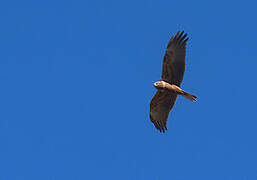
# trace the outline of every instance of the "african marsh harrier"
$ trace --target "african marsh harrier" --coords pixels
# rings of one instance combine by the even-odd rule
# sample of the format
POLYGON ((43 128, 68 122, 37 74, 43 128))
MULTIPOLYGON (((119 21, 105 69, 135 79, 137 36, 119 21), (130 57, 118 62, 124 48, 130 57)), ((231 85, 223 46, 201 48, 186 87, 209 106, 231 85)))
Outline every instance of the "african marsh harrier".
POLYGON ((161 80, 154 83, 154 87, 158 90, 152 99, 150 105, 150 118, 152 122, 155 126, 160 132, 165 132, 167 129, 167 122, 169 114, 175 103, 178 94, 183 96, 192 101, 196 101, 197 96, 192 95, 185 91, 180 88, 180 85, 183 79, 185 68, 186 44, 189 39, 183 30, 182 32, 178 31, 176 35, 172 36, 168 44, 164 58, 163 63, 162 75, 161 80))

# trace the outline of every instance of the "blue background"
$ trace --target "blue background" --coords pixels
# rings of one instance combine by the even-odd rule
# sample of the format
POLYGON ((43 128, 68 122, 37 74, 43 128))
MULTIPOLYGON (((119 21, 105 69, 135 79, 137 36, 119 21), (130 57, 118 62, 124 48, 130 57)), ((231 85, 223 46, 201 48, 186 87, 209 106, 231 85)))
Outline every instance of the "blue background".
POLYGON ((112 0, 78 1, 45 0, 40 1, 3 0, 0 4, 0 137, 0 180, 101 180, 105 179, 118 180, 251 180, 257 180, 257 100, 256 96, 257 86, 257 50, 256 46, 257 36, 257 4, 256 0, 232 1, 215 0, 217 1, 190 0, 182 1, 139 1, 135 0, 125 1, 112 0), (149 120, 149 103, 155 92, 153 83, 160 79, 163 55, 171 35, 182 29, 189 33, 190 39, 187 46, 187 64, 182 88, 198 96, 198 101, 193 103, 180 96, 169 118, 167 134, 160 134, 149 120))

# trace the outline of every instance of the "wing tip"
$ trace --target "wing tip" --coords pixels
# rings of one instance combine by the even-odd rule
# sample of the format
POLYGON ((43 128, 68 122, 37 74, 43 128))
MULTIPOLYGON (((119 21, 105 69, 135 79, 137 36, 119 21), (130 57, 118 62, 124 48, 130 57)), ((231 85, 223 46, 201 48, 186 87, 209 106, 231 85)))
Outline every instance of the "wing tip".
POLYGON ((173 41, 169 43, 169 45, 173 42, 175 42, 173 43, 179 46, 185 46, 187 41, 189 40, 189 37, 186 37, 189 35, 186 33, 184 34, 185 31, 184 30, 180 31, 182 30, 178 30, 175 36, 173 35, 172 34, 171 41, 173 41))
POLYGON ((160 133, 166 133, 164 132, 168 130, 166 124, 167 123, 163 124, 160 122, 156 121, 152 121, 152 122, 158 131, 160 131, 160 133))

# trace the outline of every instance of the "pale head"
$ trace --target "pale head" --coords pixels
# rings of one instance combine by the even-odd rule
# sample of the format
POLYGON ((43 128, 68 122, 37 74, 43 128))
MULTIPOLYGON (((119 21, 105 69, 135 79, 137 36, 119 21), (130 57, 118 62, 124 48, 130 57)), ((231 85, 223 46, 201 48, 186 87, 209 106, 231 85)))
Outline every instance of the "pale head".
POLYGON ((163 81, 158 81, 154 83, 154 87, 158 89, 162 89, 165 88, 165 82, 163 81))

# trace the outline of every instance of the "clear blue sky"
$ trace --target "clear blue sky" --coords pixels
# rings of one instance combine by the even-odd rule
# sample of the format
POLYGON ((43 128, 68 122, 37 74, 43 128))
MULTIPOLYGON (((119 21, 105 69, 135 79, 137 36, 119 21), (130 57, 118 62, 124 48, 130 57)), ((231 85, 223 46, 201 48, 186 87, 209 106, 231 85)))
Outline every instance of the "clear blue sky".
POLYGON ((257 180, 257 97, 257 45, 257 4, 256 0, 232 1, 217 0, 213 1, 196 0, 158 1, 153 0, 145 1, 132 0, 128 1, 109 0, 83 1, 67 1, 55 0, 33 1, 10 0, 0 2, 0 138, 0 180, 7 180, 190 180, 257 180), (199 99, 195 104, 180 96, 169 118, 167 134, 160 134, 149 120, 149 102, 156 91, 152 83, 160 79, 162 60, 170 35, 182 29, 189 33, 190 39, 187 48, 187 65, 182 88, 197 95, 199 99))

